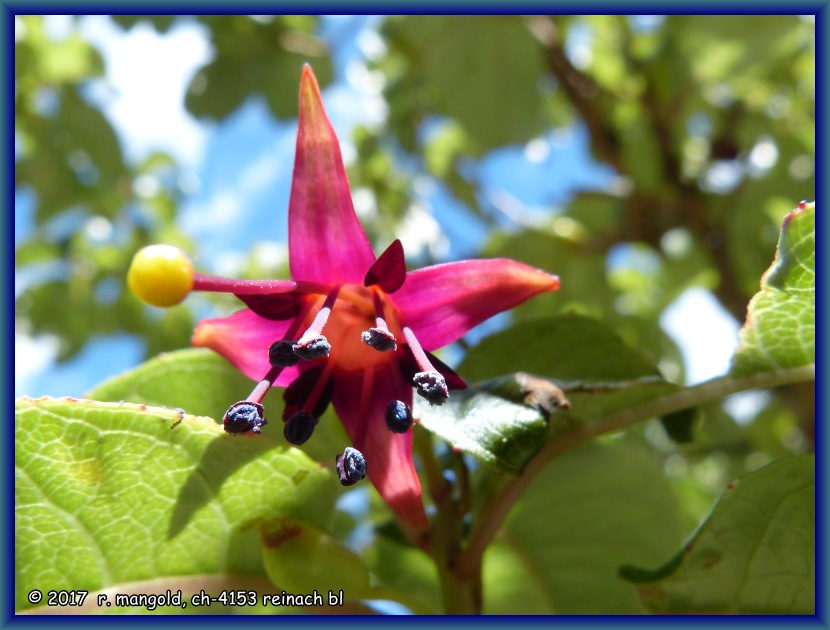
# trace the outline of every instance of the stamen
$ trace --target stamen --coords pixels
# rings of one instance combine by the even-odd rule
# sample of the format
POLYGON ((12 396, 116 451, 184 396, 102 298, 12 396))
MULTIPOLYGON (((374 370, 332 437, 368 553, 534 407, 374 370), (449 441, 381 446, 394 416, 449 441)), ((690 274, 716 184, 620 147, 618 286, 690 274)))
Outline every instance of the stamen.
POLYGON ((389 331, 379 327, 374 327, 361 333, 361 337, 364 343, 379 351, 396 350, 397 346, 395 338, 389 331))
POLYGON ((373 301, 376 317, 376 327, 371 328, 361 334, 363 342, 379 351, 396 350, 397 346, 395 338, 389 330, 385 320, 382 302, 378 293, 373 291, 373 301))
POLYGON ((284 428, 284 436, 287 441, 295 445, 301 445, 307 441, 312 435, 315 428, 320 420, 305 410, 300 410, 291 416, 287 421, 284 428))
POLYGON ((304 360, 309 361, 323 357, 328 357, 331 350, 331 346, 325 336, 320 335, 302 341, 302 339, 293 345, 293 349, 297 356, 304 360))
POLYGON ((449 397, 448 391, 445 379, 432 364, 412 331, 409 327, 403 327, 403 333, 417 364, 422 371, 414 375, 413 381, 419 394, 433 405, 442 405, 449 397))
POLYGON ((339 476, 340 482, 343 486, 350 486, 365 478, 367 471, 367 463, 361 452, 356 449, 351 447, 347 447, 342 454, 336 455, 336 468, 339 476))
POLYGON ((257 434, 261 433, 261 426, 268 424, 264 416, 264 408, 259 402, 241 401, 232 405, 226 413, 223 419, 223 426, 225 431, 232 434, 244 433, 250 431, 257 434))
POLYGON ((331 348, 325 336, 321 334, 327 322, 339 292, 340 286, 333 288, 328 294, 324 303, 311 325, 293 347, 295 353, 301 358, 308 361, 318 358, 328 356, 331 348))
POLYGON ((448 389, 444 377, 436 371, 416 373, 412 380, 416 386, 416 391, 432 405, 441 405, 449 398, 448 389))
POLYGON ((398 400, 389 401, 385 414, 385 419, 388 429, 394 433, 402 434, 407 432, 412 425, 413 419, 411 408, 402 401, 398 400))
MULTIPOLYGON (((245 400, 234 403, 226 412, 223 419, 223 426, 225 431, 232 434, 243 433, 249 431, 259 434, 263 425, 267 424, 264 414, 264 408, 261 402, 285 366, 271 364, 273 366, 257 384, 245 400)), ((295 335, 309 308, 305 307, 292 323, 286 333, 289 338, 295 335)), ((269 349, 269 363, 271 356, 271 349, 269 349)), ((276 346, 281 342, 277 342, 270 347, 276 346)))
POLYGON ((300 361, 300 357, 295 353, 294 348, 295 342, 284 339, 276 342, 269 347, 269 363, 275 367, 290 367, 295 365, 300 361))

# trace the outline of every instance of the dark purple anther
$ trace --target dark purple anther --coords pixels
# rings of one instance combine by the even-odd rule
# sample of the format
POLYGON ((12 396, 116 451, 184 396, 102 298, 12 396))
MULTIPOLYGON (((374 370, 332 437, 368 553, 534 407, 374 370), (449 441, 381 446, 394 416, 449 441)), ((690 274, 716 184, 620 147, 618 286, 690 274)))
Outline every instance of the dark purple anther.
POLYGON ((295 445, 301 445, 307 441, 312 435, 315 428, 319 420, 306 410, 300 410, 293 414, 286 422, 284 429, 284 436, 287 441, 295 445))
POLYGON ((232 434, 244 433, 250 431, 257 434, 261 433, 261 426, 268 424, 264 416, 264 407, 258 403, 247 401, 240 401, 232 405, 227 411, 223 420, 223 426, 225 431, 232 434))
POLYGON ((387 406, 385 413, 385 418, 388 429, 394 433, 402 434, 407 432, 412 425, 413 420, 411 408, 402 401, 398 400, 393 400, 387 406))
POLYGON ((379 351, 396 350, 397 346, 395 338, 388 330, 384 330, 380 328, 373 327, 366 331, 362 332, 361 336, 364 343, 379 351))
POLYGON ((449 397, 448 391, 445 379, 440 373, 432 371, 416 373, 412 380, 416 386, 418 394, 430 402, 431 405, 442 405, 449 397))
POLYGON ((269 349, 269 364, 275 367, 290 367, 295 365, 300 361, 300 357, 296 353, 294 349, 295 342, 286 340, 280 340, 271 345, 269 349))
POLYGON ((343 486, 350 486, 365 478, 367 471, 367 463, 360 451, 351 447, 347 447, 342 455, 336 455, 336 466, 340 481, 343 486))
POLYGON ((331 347, 325 336, 320 335, 307 341, 302 341, 293 345, 294 352, 301 358, 308 361, 323 357, 328 357, 331 347))

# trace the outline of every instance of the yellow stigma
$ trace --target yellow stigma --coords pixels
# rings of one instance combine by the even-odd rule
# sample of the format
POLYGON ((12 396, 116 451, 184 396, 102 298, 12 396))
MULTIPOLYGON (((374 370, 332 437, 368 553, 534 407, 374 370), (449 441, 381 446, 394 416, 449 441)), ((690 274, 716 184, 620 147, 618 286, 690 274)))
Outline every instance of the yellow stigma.
POLYGON ((193 265, 184 252, 177 248, 167 245, 151 245, 141 249, 134 256, 127 274, 127 284, 132 293, 149 304, 160 307, 168 307, 180 303, 193 288, 193 265))

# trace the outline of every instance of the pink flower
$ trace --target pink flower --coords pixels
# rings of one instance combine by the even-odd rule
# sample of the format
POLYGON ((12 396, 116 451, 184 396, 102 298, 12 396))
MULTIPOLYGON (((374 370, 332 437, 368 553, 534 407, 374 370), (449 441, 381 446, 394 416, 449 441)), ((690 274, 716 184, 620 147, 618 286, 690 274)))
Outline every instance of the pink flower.
POLYGON ((452 389, 465 387, 464 381, 429 353, 458 339, 477 324, 540 293, 559 288, 558 277, 508 259, 472 260, 436 265, 407 273, 402 245, 396 240, 377 258, 356 216, 336 134, 328 120, 314 74, 306 65, 301 79, 298 136, 289 211, 289 249, 291 277, 290 281, 244 281, 193 274, 193 290, 232 292, 249 307, 225 318, 203 320, 196 327, 192 344, 215 349, 246 375, 259 382, 249 398, 229 408, 224 425, 229 432, 257 431, 265 422, 261 399, 271 385, 286 386, 285 436, 297 445, 309 438, 322 412, 330 401, 354 443, 336 461, 342 484, 350 485, 367 474, 383 498, 399 517, 420 530, 429 526, 421 501, 421 487, 412 459, 412 386, 432 404, 442 404, 452 389))

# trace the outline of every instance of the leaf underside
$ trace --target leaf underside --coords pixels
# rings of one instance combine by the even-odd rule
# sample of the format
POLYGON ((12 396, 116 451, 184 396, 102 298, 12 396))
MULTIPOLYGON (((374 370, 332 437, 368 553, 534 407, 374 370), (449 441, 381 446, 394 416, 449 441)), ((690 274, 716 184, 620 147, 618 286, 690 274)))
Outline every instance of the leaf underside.
POLYGON ((731 484, 708 519, 682 551, 665 565, 654 571, 623 567, 620 575, 637 584, 642 602, 653 613, 690 614, 813 614, 815 609, 815 461, 813 454, 780 459, 731 484))

